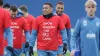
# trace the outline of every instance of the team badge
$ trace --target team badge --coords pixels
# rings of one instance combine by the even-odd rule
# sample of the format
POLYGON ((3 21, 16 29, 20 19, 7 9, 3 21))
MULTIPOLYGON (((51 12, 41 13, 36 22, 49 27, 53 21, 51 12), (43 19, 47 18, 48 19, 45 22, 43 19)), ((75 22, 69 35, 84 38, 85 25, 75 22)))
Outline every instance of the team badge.
POLYGON ((87 20, 84 20, 83 22, 83 26, 87 26, 87 20))
POLYGON ((96 22, 96 26, 99 27, 100 23, 98 22, 96 22))

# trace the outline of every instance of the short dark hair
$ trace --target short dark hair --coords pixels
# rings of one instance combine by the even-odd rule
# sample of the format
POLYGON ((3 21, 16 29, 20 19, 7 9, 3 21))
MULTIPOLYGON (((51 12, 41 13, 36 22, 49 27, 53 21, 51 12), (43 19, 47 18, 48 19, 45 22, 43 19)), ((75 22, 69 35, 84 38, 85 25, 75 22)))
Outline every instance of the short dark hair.
POLYGON ((3 0, 0 0, 0 6, 3 5, 3 0))
POLYGON ((58 4, 63 5, 65 4, 61 1, 60 1, 58 2, 57 2, 56 6, 58 4))
POLYGON ((3 5, 3 8, 10 8, 10 4, 6 3, 3 5))
POLYGON ((48 5, 53 8, 53 5, 49 2, 47 2, 42 5, 48 5))
POLYGON ((16 5, 12 5, 10 8, 10 10, 14 11, 12 12, 18 11, 18 9, 16 5))
POLYGON ((28 10, 26 6, 24 5, 23 5, 18 8, 21 10, 27 12, 28 10))

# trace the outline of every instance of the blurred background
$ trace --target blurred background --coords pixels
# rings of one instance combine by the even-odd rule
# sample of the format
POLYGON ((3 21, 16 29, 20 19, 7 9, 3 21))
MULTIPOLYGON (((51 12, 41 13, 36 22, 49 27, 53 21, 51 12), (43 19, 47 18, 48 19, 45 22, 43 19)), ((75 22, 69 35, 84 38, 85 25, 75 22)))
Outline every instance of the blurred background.
MULTIPOLYGON (((51 2, 53 4, 54 8, 53 12, 54 10, 55 12, 55 6, 58 1, 63 1, 65 5, 65 7, 64 12, 70 16, 72 27, 74 27, 78 18, 80 18, 84 16, 86 16, 86 14, 84 8, 84 3, 87 1, 85 0, 4 0, 4 3, 8 3, 12 5, 18 5, 16 6, 25 5, 28 7, 28 12, 34 16, 35 17, 36 17, 42 14, 42 7, 43 3, 47 2, 51 2)), ((97 7, 96 16, 99 17, 100 17, 100 0, 95 0, 97 3, 97 7)))

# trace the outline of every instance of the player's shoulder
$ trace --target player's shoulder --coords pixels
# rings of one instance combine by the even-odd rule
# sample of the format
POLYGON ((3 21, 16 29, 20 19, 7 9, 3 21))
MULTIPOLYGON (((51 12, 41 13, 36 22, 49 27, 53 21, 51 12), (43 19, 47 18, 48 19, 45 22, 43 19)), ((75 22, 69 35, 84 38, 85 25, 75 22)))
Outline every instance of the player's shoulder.
POLYGON ((29 16, 35 19, 35 17, 33 15, 29 14, 29 16))
POLYGON ((53 15, 53 17, 52 17, 55 22, 57 21, 61 21, 61 17, 57 15, 53 15))
POLYGON ((6 13, 10 14, 9 11, 3 8, 0 8, 0 13, 3 13, 1 14, 6 13))
POLYGON ((69 17, 67 14, 63 13, 61 14, 68 17, 69 17))
POLYGON ((5 9, 4 8, 0 8, 0 11, 5 11, 5 9))
POLYGON ((22 19, 26 19, 22 16, 18 18, 22 19))
POLYGON ((95 17, 97 22, 98 20, 99 22, 100 24, 100 18, 99 17, 95 17))
POLYGON ((43 17, 43 15, 40 15, 36 17, 36 20, 42 19, 43 17))
POLYGON ((39 22, 42 21, 43 17, 43 15, 40 15, 36 17, 35 21, 39 22))
POLYGON ((33 20, 35 20, 35 17, 33 15, 29 14, 28 17, 28 19, 32 21, 33 20))
POLYGON ((64 13, 61 15, 67 16, 65 17, 69 17, 69 15, 64 13))
POLYGON ((57 15, 53 15, 54 18, 59 18, 61 17, 57 15))
POLYGON ((98 17, 94 17, 98 20, 100 20, 100 18, 98 17))
POLYGON ((22 16, 18 18, 21 19, 19 20, 26 21, 26 19, 22 16))
POLYGON ((23 23, 26 23, 27 21, 22 15, 20 18, 23 23))
POLYGON ((86 19, 86 18, 87 17, 83 16, 77 19, 80 21, 82 21, 86 19))
POLYGON ((63 13, 62 15, 65 19, 69 20, 70 18, 68 14, 63 13))

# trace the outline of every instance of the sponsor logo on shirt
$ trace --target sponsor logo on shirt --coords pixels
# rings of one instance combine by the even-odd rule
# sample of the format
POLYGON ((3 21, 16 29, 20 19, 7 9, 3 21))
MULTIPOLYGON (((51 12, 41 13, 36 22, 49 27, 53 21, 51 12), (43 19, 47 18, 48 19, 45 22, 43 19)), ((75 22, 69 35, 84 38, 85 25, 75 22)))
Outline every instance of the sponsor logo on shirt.
POLYGON ((87 20, 84 20, 83 22, 83 26, 87 26, 87 20))
POLYGON ((19 28, 19 26, 11 26, 11 28, 19 28))
POLYGON ((18 24, 15 22, 10 23, 12 24, 11 28, 19 28, 18 24))
POLYGON ((98 22, 96 22, 96 26, 99 27, 100 23, 98 22))
POLYGON ((52 22, 44 22, 43 25, 52 25, 52 22))
POLYGON ((51 38, 49 37, 42 37, 42 40, 51 40, 51 38))
POLYGON ((91 39, 96 37, 97 36, 93 33, 90 34, 90 33, 86 35, 86 37, 91 39))
POLYGON ((43 35, 42 40, 51 40, 49 33, 50 33, 50 29, 52 29, 56 27, 52 25, 54 24, 51 22, 43 22, 43 30, 42 37, 43 35))

